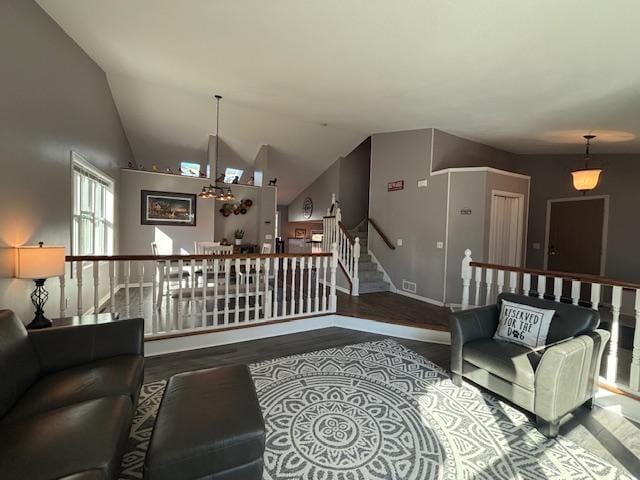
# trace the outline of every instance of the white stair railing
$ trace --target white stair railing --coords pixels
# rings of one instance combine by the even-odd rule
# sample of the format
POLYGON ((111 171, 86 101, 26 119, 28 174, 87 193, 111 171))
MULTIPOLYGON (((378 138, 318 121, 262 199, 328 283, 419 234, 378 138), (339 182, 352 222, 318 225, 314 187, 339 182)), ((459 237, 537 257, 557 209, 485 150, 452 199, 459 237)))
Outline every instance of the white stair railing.
POLYGON ((637 395, 640 394, 640 285, 597 276, 531 269, 475 262, 472 259, 472 252, 467 248, 461 263, 462 293, 461 307, 465 309, 495 303, 497 295, 505 291, 561 302, 587 306, 607 316, 611 336, 607 352, 605 381, 637 395), (634 324, 634 336, 630 364, 624 367, 619 365, 620 318, 624 306, 634 324), (618 375, 621 368, 629 368, 629 385, 622 385, 616 380, 627 375, 618 375), (622 305, 625 297, 627 302, 622 305))
POLYGON ((145 336, 155 338, 177 333, 248 326, 276 320, 316 316, 336 312, 336 270, 338 266, 338 251, 335 243, 329 253, 294 254, 196 255, 82 256, 66 257, 70 267, 67 271, 75 276, 75 289, 70 288, 64 275, 60 277, 60 316, 93 314, 101 312, 118 314, 122 317, 139 316, 145 318, 145 336), (75 296, 76 311, 70 312, 67 306, 68 296, 75 296), (91 268, 92 282, 83 282, 83 270, 91 268), (85 303, 90 303, 92 308, 84 309, 85 303))
MULTIPOLYGON (((355 296, 359 296, 359 261, 361 253, 360 239, 357 237, 353 238, 349 233, 347 229, 342 222, 341 210, 339 207, 335 209, 335 215, 330 215, 331 209, 328 210, 328 215, 323 218, 323 251, 327 252, 333 244, 337 244, 338 258, 339 264, 351 283, 351 295, 355 296)), ((335 205, 335 195, 332 199, 332 205, 335 205)))

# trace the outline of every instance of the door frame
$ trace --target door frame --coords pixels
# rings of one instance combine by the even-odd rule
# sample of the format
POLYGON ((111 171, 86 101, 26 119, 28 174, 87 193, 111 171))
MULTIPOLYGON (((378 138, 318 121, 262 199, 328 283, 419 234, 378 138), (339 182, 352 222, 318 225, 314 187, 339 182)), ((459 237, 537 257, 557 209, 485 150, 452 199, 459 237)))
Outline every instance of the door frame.
POLYGON ((548 254, 550 230, 551 208, 553 203, 579 201, 596 200, 600 199, 604 200, 604 207, 602 227, 600 266, 600 276, 604 275, 606 264, 606 258, 608 239, 609 207, 610 199, 610 195, 594 195, 590 196, 586 196, 570 197, 551 199, 547 201, 545 233, 544 264, 544 270, 548 270, 548 254))
POLYGON ((494 226, 492 222, 491 222, 493 210, 493 200, 494 196, 500 196, 518 199, 518 204, 519 206, 517 224, 518 234, 516 250, 516 254, 518 261, 517 267, 522 267, 525 263, 523 252, 523 241, 526 236, 525 209, 524 199, 526 194, 492 189, 489 215, 489 234, 487 246, 487 261, 491 250, 491 240, 494 226))

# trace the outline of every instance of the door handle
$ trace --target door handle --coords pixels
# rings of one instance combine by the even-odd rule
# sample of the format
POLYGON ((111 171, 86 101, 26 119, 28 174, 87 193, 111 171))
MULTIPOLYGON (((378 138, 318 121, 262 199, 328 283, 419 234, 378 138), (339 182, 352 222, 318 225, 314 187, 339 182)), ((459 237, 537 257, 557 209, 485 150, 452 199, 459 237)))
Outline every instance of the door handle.
POLYGON ((554 246, 550 244, 548 252, 548 256, 553 256, 557 253, 554 246))

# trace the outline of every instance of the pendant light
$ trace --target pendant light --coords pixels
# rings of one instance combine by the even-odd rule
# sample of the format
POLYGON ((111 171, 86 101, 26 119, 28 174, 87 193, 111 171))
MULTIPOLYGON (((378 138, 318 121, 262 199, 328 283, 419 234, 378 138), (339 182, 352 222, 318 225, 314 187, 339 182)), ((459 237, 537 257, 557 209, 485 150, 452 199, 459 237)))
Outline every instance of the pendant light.
POLYGON ((220 152, 219 137, 220 109, 220 101, 223 97, 219 95, 215 95, 216 103, 216 146, 215 144, 216 151, 215 184, 211 184, 207 187, 203 187, 201 192, 197 195, 201 198, 212 199, 223 201, 231 201, 235 198, 230 187, 222 187, 218 186, 219 181, 218 168, 221 158, 220 152))
POLYGON ((584 135, 586 142, 585 149, 585 168, 570 172, 573 178, 573 185, 575 189, 586 194, 586 192, 594 189, 598 184, 600 175, 602 171, 601 169, 590 169, 588 165, 590 158, 590 141, 597 137, 594 135, 584 135))

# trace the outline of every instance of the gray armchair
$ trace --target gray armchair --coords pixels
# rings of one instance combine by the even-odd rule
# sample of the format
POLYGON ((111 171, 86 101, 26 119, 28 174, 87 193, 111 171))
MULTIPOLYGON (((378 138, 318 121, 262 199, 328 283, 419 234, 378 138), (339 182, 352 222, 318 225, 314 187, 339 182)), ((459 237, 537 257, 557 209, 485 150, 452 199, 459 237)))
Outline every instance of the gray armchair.
POLYGON ((460 387, 463 376, 478 385, 494 392, 535 415, 539 431, 548 437, 555 437, 558 433, 560 418, 581 405, 590 406, 597 387, 601 358, 610 333, 599 329, 599 314, 591 309, 515 294, 501 294, 498 298, 498 304, 452 313, 450 319, 452 342, 451 363, 452 381, 460 387), (494 340, 493 336, 497 328, 502 299, 541 308, 556 310, 547 337, 547 348, 535 350, 509 342, 494 340))

